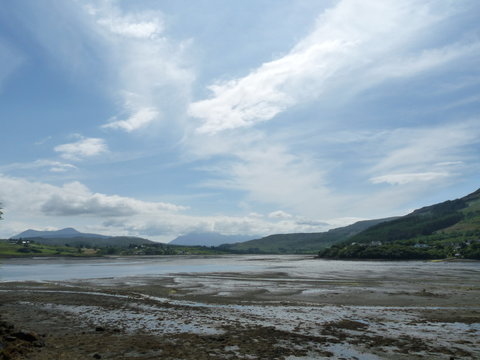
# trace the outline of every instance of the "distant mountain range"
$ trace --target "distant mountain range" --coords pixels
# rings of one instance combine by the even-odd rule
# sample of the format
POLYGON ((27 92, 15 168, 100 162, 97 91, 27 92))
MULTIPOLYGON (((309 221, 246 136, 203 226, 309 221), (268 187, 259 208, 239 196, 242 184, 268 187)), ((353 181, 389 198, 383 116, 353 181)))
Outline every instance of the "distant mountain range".
POLYGON ((110 236, 101 235, 97 234, 86 233, 82 233, 73 228, 69 227, 70 228, 65 228, 60 230, 52 231, 39 231, 30 229, 23 232, 10 238, 12 239, 35 238, 72 238, 76 237, 89 238, 109 238, 110 236))
POLYGON ((224 235, 219 233, 213 232, 193 232, 183 235, 182 235, 169 242, 169 244, 174 245, 206 246, 219 246, 223 244, 228 244, 247 241, 257 238, 255 236, 245 235, 224 235))
MULTIPOLYGON (((306 254, 318 253, 320 257, 328 258, 399 259, 439 259, 449 257, 480 259, 480 189, 462 198, 447 201, 418 209, 405 216, 363 221, 358 222, 351 225, 330 230, 326 232, 280 234, 272 235, 256 239, 252 236, 240 235, 225 235, 213 232, 195 232, 177 237, 168 244, 174 246, 204 246, 213 247, 224 252, 237 253, 289 254, 298 253, 306 254)), ((11 238, 14 239, 30 239, 46 245, 65 245, 87 247, 128 247, 129 245, 158 244, 146 239, 135 237, 111 237, 97 234, 81 233, 71 227, 55 231, 44 231, 28 230, 11 238)))
POLYGON ((56 231, 39 231, 30 229, 10 238, 13 239, 21 239, 32 240, 38 243, 46 245, 59 246, 70 245, 70 246, 91 248, 114 247, 127 247, 130 245, 134 245, 153 244, 153 241, 137 237, 121 236, 107 236, 98 234, 84 233, 78 231, 73 228, 66 228, 56 231))
POLYGON ((395 218, 387 218, 383 219, 379 219, 362 221, 343 227, 332 229, 326 232, 308 233, 296 233, 271 235, 257 239, 239 243, 222 245, 221 248, 225 250, 240 253, 268 253, 272 254, 291 253, 315 253, 322 249, 345 240, 353 236, 370 227, 386 221, 391 220, 395 218))

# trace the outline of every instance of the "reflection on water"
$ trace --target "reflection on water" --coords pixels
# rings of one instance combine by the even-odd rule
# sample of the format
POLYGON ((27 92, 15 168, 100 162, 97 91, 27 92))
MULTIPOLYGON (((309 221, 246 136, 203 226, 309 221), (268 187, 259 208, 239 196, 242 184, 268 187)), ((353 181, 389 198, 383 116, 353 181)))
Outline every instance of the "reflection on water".
POLYGON ((338 279, 359 278, 376 280, 384 276, 406 275, 414 273, 417 280, 424 276, 431 278, 433 273, 440 278, 446 274, 450 277, 460 276, 464 277, 466 272, 477 278, 480 274, 480 262, 450 263, 427 262, 421 261, 404 262, 362 261, 336 261, 315 259, 311 256, 285 255, 277 255, 267 256, 251 255, 231 256, 168 256, 146 257, 124 257, 93 259, 45 258, 21 259, 5 259, 0 264, 0 281, 59 280, 84 279, 136 276, 148 276, 181 273, 206 273, 223 272, 242 273, 252 275, 266 272, 283 273, 293 278, 311 278, 317 281, 338 279))
POLYGON ((213 258, 173 256, 141 258, 135 257, 130 258, 84 259, 48 258, 22 259, 13 259, 0 263, 0 281, 60 280, 104 278, 116 277, 157 275, 182 272, 186 273, 236 271, 247 271, 253 267, 249 264, 242 265, 227 261, 219 261, 219 258, 213 258))

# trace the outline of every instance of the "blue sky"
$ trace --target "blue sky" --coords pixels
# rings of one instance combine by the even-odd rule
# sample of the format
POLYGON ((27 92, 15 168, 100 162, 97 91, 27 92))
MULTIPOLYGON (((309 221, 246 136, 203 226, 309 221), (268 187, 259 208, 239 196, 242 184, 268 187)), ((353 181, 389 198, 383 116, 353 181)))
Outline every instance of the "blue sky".
POLYGON ((0 198, 5 214, 0 226, 0 237, 8 237, 28 228, 55 229, 70 226, 82 231, 141 236, 164 242, 191 231, 215 231, 227 234, 255 234, 322 231, 364 219, 401 215, 425 205, 465 195, 479 188, 480 154, 480 3, 475 0, 400 1, 336 0, 266 0, 230 1, 210 0, 114 1, 4 0, 0 14, 0 198))

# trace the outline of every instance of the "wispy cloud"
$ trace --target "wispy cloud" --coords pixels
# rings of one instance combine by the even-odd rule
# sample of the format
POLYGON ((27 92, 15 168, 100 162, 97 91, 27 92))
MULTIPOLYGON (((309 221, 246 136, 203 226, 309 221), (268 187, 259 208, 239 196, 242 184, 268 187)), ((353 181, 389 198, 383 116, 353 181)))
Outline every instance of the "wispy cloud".
POLYGON ((344 96, 366 89, 387 79, 410 76, 440 66, 468 53, 477 53, 480 48, 478 43, 455 44, 444 47, 422 50, 415 49, 415 43, 427 34, 424 30, 436 24, 447 15, 445 9, 432 3, 420 3, 413 1, 384 1, 380 2, 351 0, 343 0, 335 7, 327 11, 319 17, 314 31, 302 40, 286 55, 276 60, 265 63, 245 76, 225 82, 218 82, 210 86, 212 97, 192 103, 189 108, 189 115, 203 120, 198 129, 200 133, 214 133, 225 130, 248 126, 271 119, 295 105, 317 99, 331 102, 333 93, 343 92, 344 96))
POLYGON ((383 183, 387 183, 393 185, 402 185, 407 184, 413 182, 428 182, 439 179, 449 176, 448 172, 424 172, 422 173, 408 173, 390 174, 374 177, 370 179, 372 183, 376 184, 383 183))
POLYGON ((290 148, 265 134, 255 134, 250 133, 239 136, 220 134, 209 136, 205 143, 201 142, 191 150, 198 156, 206 156, 219 155, 221 159, 216 165, 207 166, 201 169, 211 174, 213 178, 202 183, 204 187, 239 191, 245 194, 245 201, 252 204, 269 204, 273 206, 282 208, 289 212, 316 219, 337 216, 340 205, 347 200, 344 196, 333 196, 327 180, 328 176, 327 164, 304 152, 297 153, 290 148))
POLYGON ((128 119, 124 120, 114 120, 102 126, 103 128, 120 129, 129 132, 136 130, 145 126, 149 124, 157 118, 159 114, 158 111, 153 108, 142 108, 133 113, 128 119))
POLYGON ((271 218, 286 219, 294 217, 290 214, 286 212, 281 210, 276 210, 278 211, 274 211, 268 214, 268 217, 271 218))
POLYGON ((472 161, 475 150, 475 145, 480 145, 480 122, 476 120, 461 121, 437 126, 399 129, 392 132, 384 140, 382 146, 385 155, 381 156, 370 171, 379 175, 372 177, 372 182, 377 183, 381 180, 398 179, 392 183, 403 183, 417 180, 422 181, 438 179, 451 175, 457 175, 451 171, 464 161, 472 161))
MULTIPOLYGON (((158 15, 150 17, 150 19, 146 19, 144 14, 139 14, 136 16, 129 15, 123 16, 121 14, 109 13, 102 13, 98 19, 98 23, 108 29, 111 33, 126 37, 139 38, 153 38, 161 36, 163 29, 163 24, 158 15)), ((90 14, 95 16, 97 12, 93 7, 88 7, 90 14)))
MULTIPOLYGON (((227 189, 243 193, 248 204, 267 204, 284 209, 291 213, 324 219, 381 216, 375 209, 382 209, 386 212, 398 210, 414 198, 457 180, 476 160, 472 157, 478 150, 478 120, 450 119, 441 114, 441 100, 429 97, 436 89, 429 81, 434 78, 438 84, 455 79, 455 69, 462 63, 470 69, 480 54, 480 42, 468 26, 454 36, 441 38, 435 35, 456 21, 454 16, 469 9, 466 1, 454 7, 448 2, 441 3, 408 1, 374 1, 342 0, 319 16, 312 32, 299 41, 286 55, 260 65, 244 76, 210 84, 211 97, 190 103, 189 114, 198 120, 190 144, 194 156, 219 162, 204 168, 214 178, 203 182, 205 186, 227 189), (399 102, 411 95, 402 93, 414 89, 420 83, 433 92, 425 96, 435 107, 425 119, 417 115, 423 110, 421 100, 408 99, 416 120, 393 113, 378 99, 391 91, 399 102), (301 112, 300 104, 312 107, 316 110, 301 112), (344 109, 354 108, 356 103, 358 112, 352 111, 345 116, 344 109)), ((409 110, 409 106, 395 107, 399 114, 409 110)))
POLYGON ((79 160, 97 155, 108 152, 108 148, 106 144, 104 139, 98 138, 82 138, 77 141, 72 143, 68 143, 56 146, 54 150, 60 154, 62 158, 70 160, 79 160))
POLYGON ((480 167, 476 154, 480 145, 480 124, 476 119, 468 120, 457 120, 438 125, 405 127, 391 130, 385 129, 355 132, 351 131, 326 134, 326 138, 313 136, 316 152, 296 150, 293 146, 295 137, 289 139, 288 134, 279 134, 278 130, 267 134, 251 129, 242 129, 240 137, 228 132, 208 135, 191 150, 196 156, 216 158, 218 162, 201 168, 212 175, 212 179, 203 181, 203 186, 238 191, 246 195, 244 199, 253 209, 259 204, 279 207, 291 214, 301 215, 331 223, 347 217, 356 219, 399 214, 407 203, 422 195, 435 191, 462 178, 472 169, 480 167), (341 153, 343 158, 332 158, 332 154, 341 153), (351 191, 345 187, 349 184, 353 187, 351 191))
POLYGON ((39 146, 44 144, 50 141, 51 139, 52 141, 52 136, 48 136, 46 137, 45 137, 36 141, 34 144, 35 145, 39 146))
POLYGON ((193 80, 193 74, 186 64, 184 52, 188 47, 188 41, 174 41, 167 38, 164 33, 164 15, 159 11, 139 11, 126 13, 114 2, 90 2, 85 8, 93 22, 93 30, 105 41, 106 47, 110 50, 107 59, 110 67, 116 70, 110 73, 110 82, 115 85, 109 90, 117 97, 122 105, 118 115, 114 116, 102 128, 121 130, 128 132, 144 129, 165 119, 172 102, 172 97, 177 102, 187 102, 190 90, 190 85, 193 80))
MULTIPOLYGON (((15 213, 14 228, 44 223, 53 226, 80 224, 94 227, 100 232, 150 236, 159 239, 197 229, 230 233, 266 234, 275 232, 320 231, 332 225, 341 226, 358 219, 398 214, 452 184, 463 190, 477 181, 480 130, 477 111, 480 44, 475 14, 480 7, 472 0, 445 1, 385 0, 338 0, 314 8, 323 10, 314 23, 303 6, 282 2, 282 9, 293 9, 297 21, 303 22, 302 31, 286 25, 280 34, 270 29, 284 25, 284 19, 276 19, 277 3, 272 1, 268 20, 251 13, 259 6, 254 2, 211 6, 184 19, 185 7, 163 6, 165 2, 81 1, 7 2, 5 13, 13 25, 7 42, 0 41, 0 88, 18 68, 24 54, 41 81, 49 80, 43 95, 61 103, 68 112, 70 104, 97 112, 87 123, 73 121, 82 118, 79 112, 70 122, 41 104, 19 96, 18 105, 5 110, 19 119, 49 118, 40 134, 24 136, 21 124, 7 128, 31 144, 36 138, 52 135, 29 149, 14 139, 0 171, 32 179, 47 179, 56 185, 0 176, 0 199, 8 205, 7 217, 15 213), (107 187, 113 173, 126 176, 114 186, 119 195, 99 193, 78 181, 59 186, 66 178, 107 187), (232 30, 252 21, 252 33, 266 29, 275 35, 248 42, 232 30), (67 131, 91 135, 52 142, 67 131), (163 193, 183 204, 147 200, 147 196, 159 199, 163 193), (201 197, 206 187, 215 189, 207 196, 222 198, 214 204, 201 197), (121 195, 141 186, 142 199, 121 195), (225 28, 226 16, 235 16, 238 27, 225 28), (101 173, 95 167, 94 159, 103 160, 101 173), (103 136, 90 133, 95 126, 102 129, 103 136), (198 34, 198 29, 208 24, 210 30, 198 34), (250 56, 265 44, 259 56, 250 56), (58 97, 65 86, 65 101, 58 97), (264 39, 275 37, 275 46, 264 39), (135 178, 140 168, 144 176, 135 178), (215 34, 218 25, 223 31, 215 34)), ((27 71, 8 96, 29 87, 26 93, 35 96, 27 71)))
POLYGON ((21 65, 24 59, 21 55, 5 42, 4 42, 0 36, 0 91, 2 90, 2 86, 4 81, 21 65))
POLYGON ((59 173, 77 169, 77 167, 72 164, 59 161, 43 159, 40 159, 32 162, 22 163, 14 163, 6 165, 0 166, 0 172, 5 172, 15 170, 31 170, 41 168, 49 168, 49 172, 59 173))

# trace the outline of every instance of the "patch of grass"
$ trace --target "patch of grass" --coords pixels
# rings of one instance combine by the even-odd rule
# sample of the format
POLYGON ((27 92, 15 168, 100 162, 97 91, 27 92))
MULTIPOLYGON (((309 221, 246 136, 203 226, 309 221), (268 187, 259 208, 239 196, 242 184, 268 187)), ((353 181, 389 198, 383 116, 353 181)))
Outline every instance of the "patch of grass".
POLYGON ((76 248, 61 246, 51 246, 33 243, 27 245, 21 244, 11 243, 7 240, 0 240, 0 257, 20 257, 43 256, 90 256, 96 253, 88 251, 83 251, 76 248))

